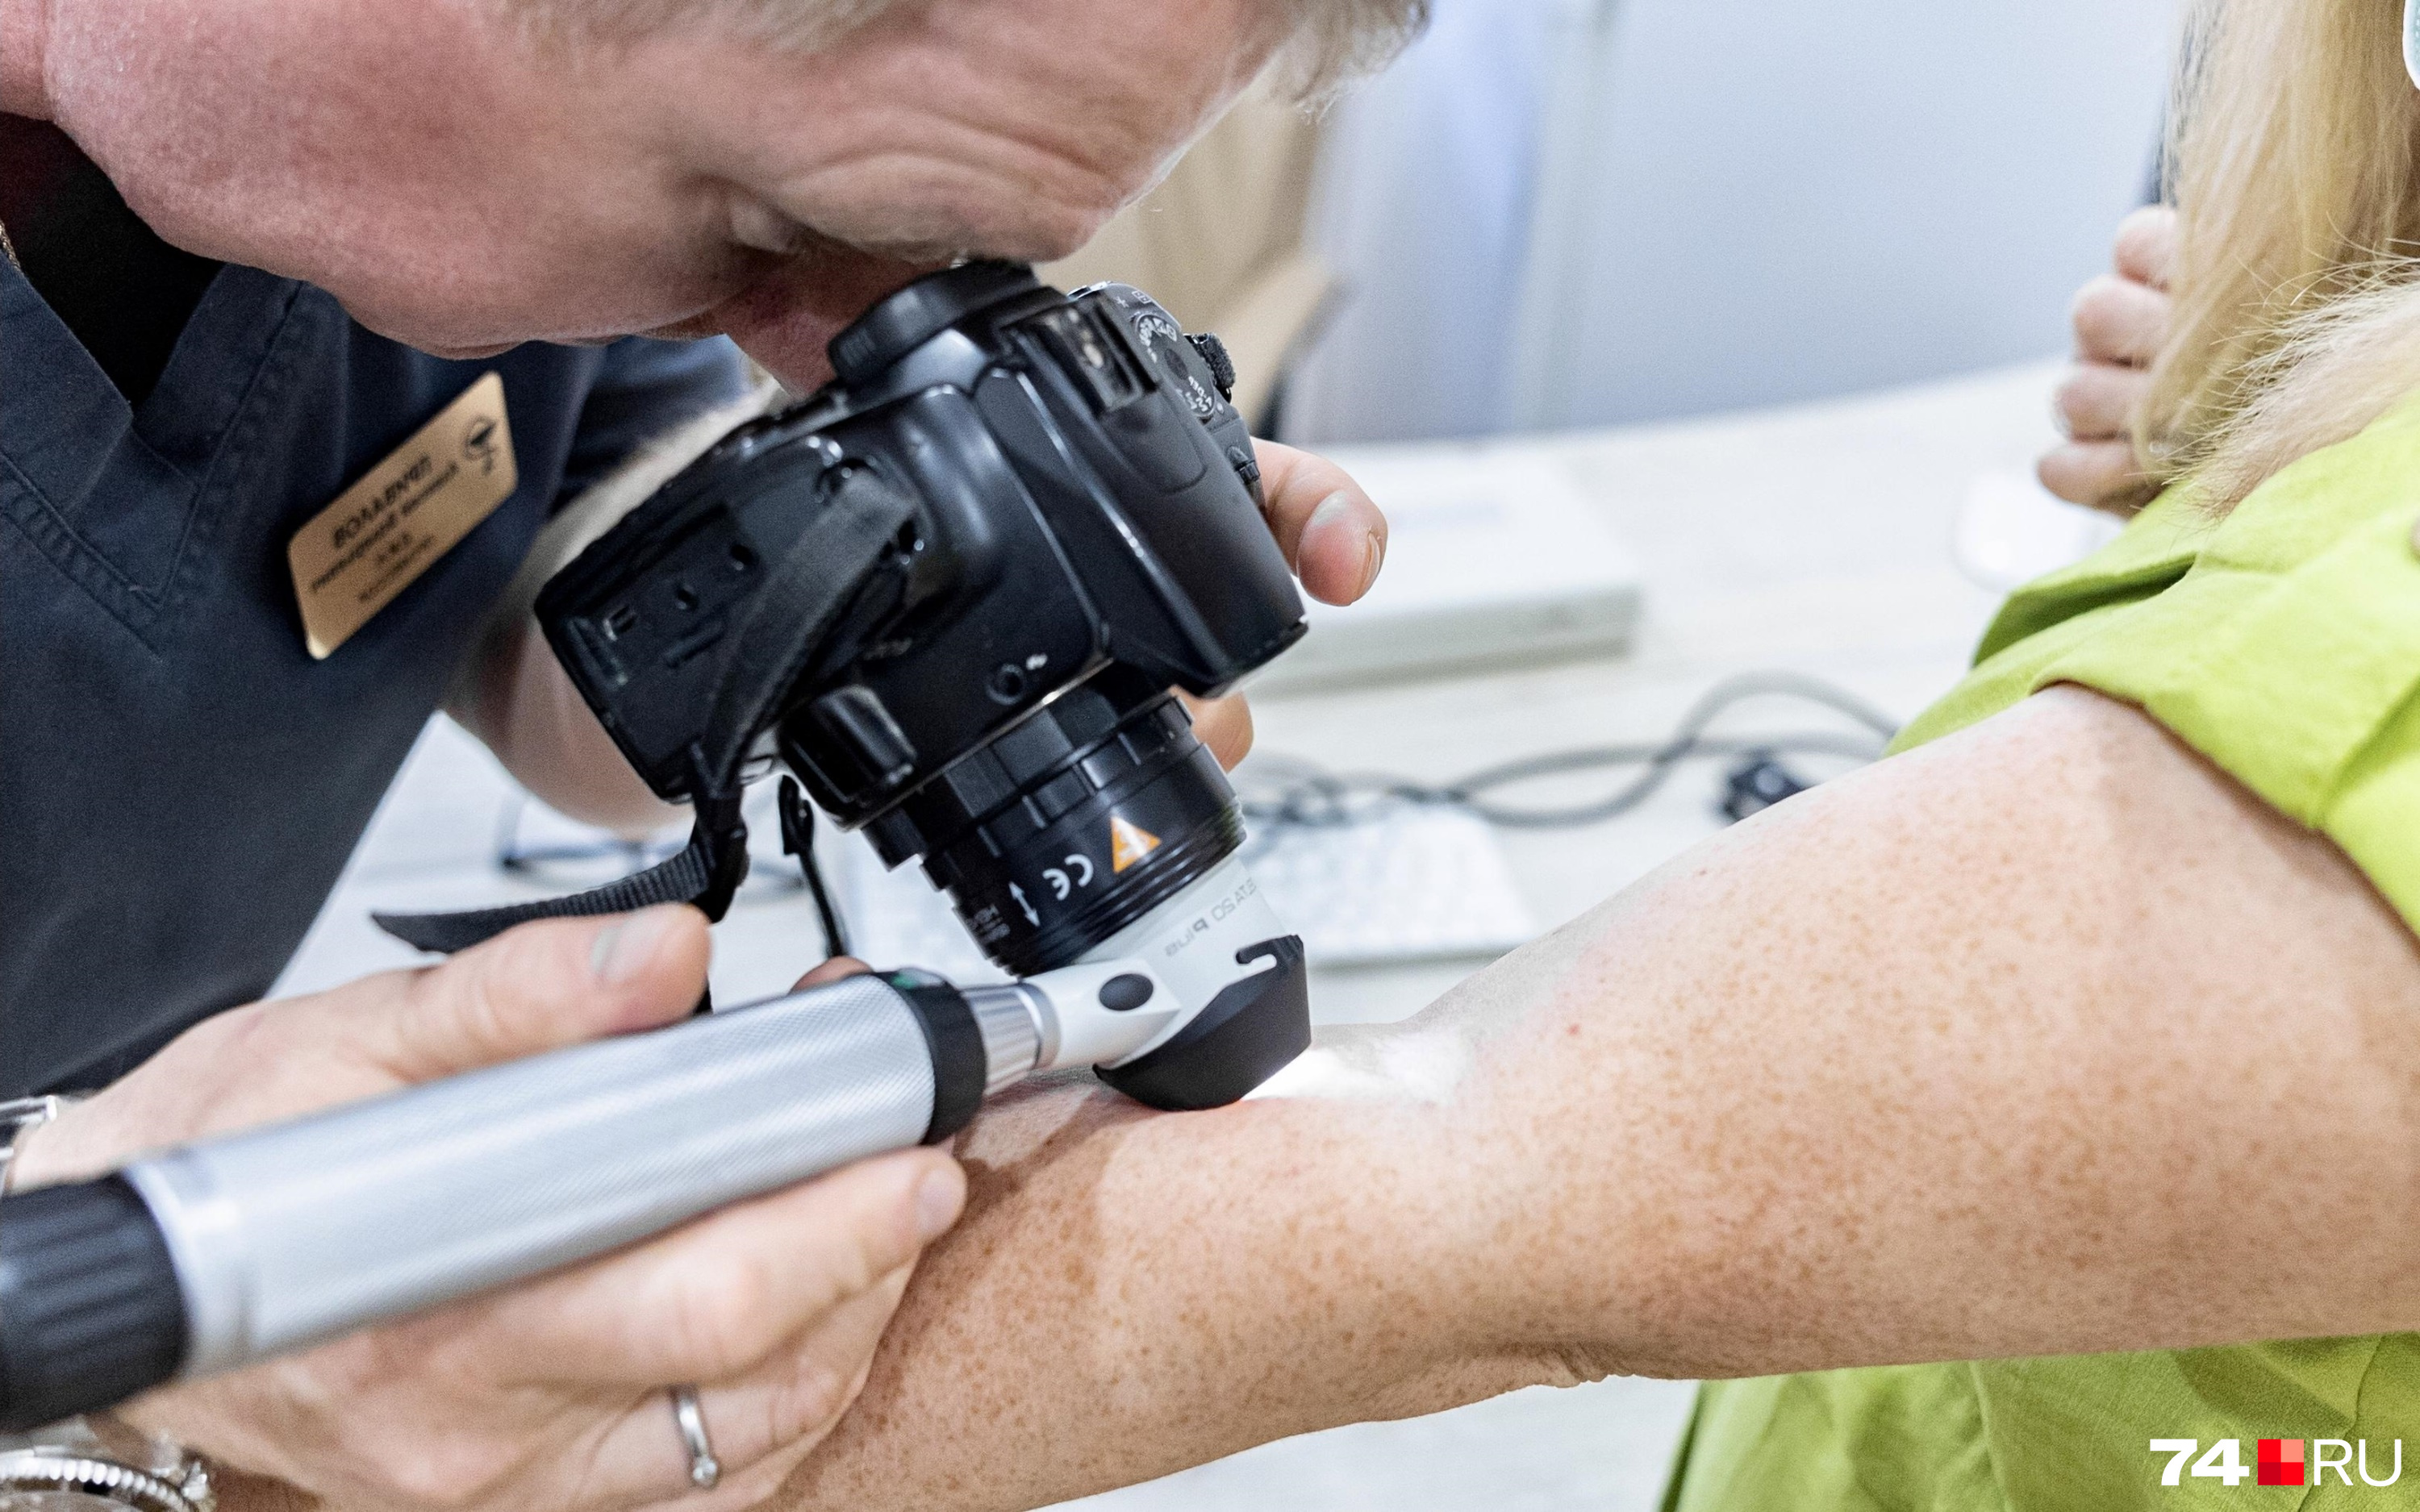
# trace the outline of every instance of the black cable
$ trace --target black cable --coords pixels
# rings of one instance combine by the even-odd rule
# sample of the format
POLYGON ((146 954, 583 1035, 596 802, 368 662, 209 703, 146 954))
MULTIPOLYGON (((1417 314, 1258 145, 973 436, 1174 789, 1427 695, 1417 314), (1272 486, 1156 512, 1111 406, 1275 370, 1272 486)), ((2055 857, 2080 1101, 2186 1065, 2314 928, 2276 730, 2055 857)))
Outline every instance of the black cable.
POLYGON ((529 801, 527 794, 516 791, 500 812, 493 860, 499 870, 515 874, 536 873, 551 865, 618 858, 626 872, 639 872, 677 853, 681 845, 626 839, 616 836, 553 845, 524 846, 519 840, 520 825, 529 801))
MULTIPOLYGON (((1242 798, 1243 812, 1259 829, 1336 827, 1361 822, 1389 802, 1457 808, 1498 827, 1541 829, 1587 826, 1618 818, 1645 803, 1685 761, 1726 756, 1742 758, 1723 807, 1734 818, 1761 805, 1743 802, 1758 785, 1775 784, 1776 794, 1798 780, 1786 772, 1764 771, 1788 755, 1831 756, 1864 763, 1878 759, 1899 730, 1896 721, 1852 693, 1799 673, 1767 671, 1728 678, 1700 696, 1664 740, 1549 752, 1487 767, 1453 781, 1433 785, 1388 774, 1335 774, 1310 763, 1276 755, 1257 757, 1238 777, 1239 788, 1275 776, 1280 780, 1272 795, 1242 798), (1865 728, 1866 735, 1817 731, 1754 737, 1710 736, 1705 733, 1717 718, 1741 702, 1762 697, 1790 698, 1826 708, 1865 728), (1558 808, 1528 808, 1485 800, 1489 792, 1543 779, 1628 766, 1644 768, 1612 794, 1590 803, 1558 808)), ((814 900, 829 956, 850 954, 846 927, 814 854, 814 817, 793 779, 783 776, 776 799, 784 850, 799 858, 799 876, 777 884, 792 891, 803 886, 814 900)), ((551 863, 619 857, 634 872, 679 849, 615 839, 582 844, 522 848, 517 836, 525 798, 517 795, 501 818, 495 863, 505 872, 528 872, 551 863)))
POLYGON ((1606 822, 1637 809, 1663 785, 1683 761, 1713 756, 1740 756, 1761 765, 1789 754, 1838 756, 1863 762, 1877 759, 1899 729, 1893 719, 1854 696, 1823 682, 1789 672, 1759 672, 1729 678, 1698 699, 1668 737, 1659 742, 1572 749, 1500 764, 1450 782, 1434 785, 1383 774, 1331 774, 1312 764, 1280 757, 1261 759, 1251 775, 1295 773, 1274 795, 1244 801, 1246 817, 1265 825, 1332 826, 1356 823, 1366 810, 1388 802, 1458 808, 1502 828, 1577 827, 1606 822), (1751 738, 1709 736, 1704 733, 1723 713, 1750 698, 1789 697, 1827 708, 1865 727, 1869 736, 1813 732, 1751 738), (1497 789, 1550 777, 1626 766, 1646 768, 1606 797, 1583 805, 1541 809, 1489 802, 1482 795, 1497 789))
POLYGON ((814 903, 825 938, 827 959, 853 954, 845 925, 821 872, 819 865, 811 855, 802 855, 799 859, 808 888, 814 903))
POLYGON ((781 779, 776 799, 784 851, 796 856, 805 884, 813 898, 825 939, 828 959, 851 954, 845 927, 830 895, 814 855, 815 817, 795 779, 785 774, 781 779))

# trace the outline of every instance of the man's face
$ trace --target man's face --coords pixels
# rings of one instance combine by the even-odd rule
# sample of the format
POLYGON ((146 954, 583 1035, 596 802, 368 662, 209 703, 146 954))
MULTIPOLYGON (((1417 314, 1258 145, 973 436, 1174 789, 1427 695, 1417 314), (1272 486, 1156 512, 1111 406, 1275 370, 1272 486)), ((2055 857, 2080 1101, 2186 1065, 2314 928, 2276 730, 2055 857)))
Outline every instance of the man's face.
POLYGON ((497 19, 499 0, 133 0, 118 6, 55 8, 45 62, 53 112, 163 236, 192 250, 318 283, 370 328, 436 352, 469 355, 529 340, 725 331, 794 382, 823 376, 822 344, 869 301, 925 267, 963 252, 1039 260, 1067 254, 1151 177, 1249 80, 1283 37, 1277 0, 905 0, 884 20, 814 56, 784 53, 699 23, 628 43, 528 42, 497 19))

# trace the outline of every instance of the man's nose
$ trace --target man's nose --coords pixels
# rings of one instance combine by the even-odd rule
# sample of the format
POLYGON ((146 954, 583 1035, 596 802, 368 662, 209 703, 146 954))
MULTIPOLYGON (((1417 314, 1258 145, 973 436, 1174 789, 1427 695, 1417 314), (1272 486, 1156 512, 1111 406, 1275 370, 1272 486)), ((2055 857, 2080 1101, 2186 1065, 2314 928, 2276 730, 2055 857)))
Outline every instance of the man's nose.
POLYGON ((715 311, 715 324, 793 392, 804 393, 821 385, 832 376, 825 349, 832 337, 879 300, 916 278, 946 264, 893 259, 830 243, 818 243, 776 268, 715 311))

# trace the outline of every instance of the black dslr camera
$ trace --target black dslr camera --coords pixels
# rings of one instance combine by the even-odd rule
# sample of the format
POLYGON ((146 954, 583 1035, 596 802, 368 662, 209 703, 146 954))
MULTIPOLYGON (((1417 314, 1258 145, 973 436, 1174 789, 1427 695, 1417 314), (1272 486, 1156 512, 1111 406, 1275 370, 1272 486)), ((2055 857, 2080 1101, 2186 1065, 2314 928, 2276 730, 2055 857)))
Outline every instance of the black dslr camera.
MULTIPOLYGON (((0 1424, 22 1428, 107 1404, 177 1375, 217 1372, 549 1270, 871 1153, 955 1134, 987 1096, 1039 1070, 1092 1065, 1110 1086, 1160 1109, 1216 1107, 1247 1095, 1310 1044, 1305 963, 1236 856, 1243 825, 1227 782, 1167 687, 1216 695, 1303 634, 1302 606, 1257 507, 1257 474, 1223 355, 1139 292, 1115 285, 1063 296, 1019 267, 977 263, 924 279, 893 295, 831 343, 836 382, 791 409, 737 429, 591 547, 540 593, 536 610, 555 651, 620 748, 659 795, 695 806, 690 846, 661 866, 578 896, 474 913, 380 918, 415 946, 458 949, 526 919, 685 902, 719 918, 748 866, 740 795, 760 762, 778 760, 893 865, 919 856, 988 955, 1023 980, 964 989, 912 970, 811 989, 730 1014, 570 1049, 140 1160, 117 1175, 11 1197, 0 1239, 0 1424)), ((802 852, 812 816, 784 779, 783 828, 802 852)))
MULTIPOLYGON (((680 898, 719 916, 747 866, 737 802, 745 774, 776 757, 845 827, 862 827, 888 865, 920 857, 988 957, 1020 978, 1081 961, 1200 886, 1250 889, 1221 871, 1243 839, 1233 794, 1168 687, 1218 696, 1305 633, 1303 605, 1262 516, 1258 471, 1224 349, 1124 285, 1061 294, 1017 265, 975 262, 924 278, 893 294, 830 343, 836 381, 789 409, 740 426, 548 583, 536 611, 554 650, 621 749, 659 796, 697 806, 691 848, 664 868, 573 903, 583 913, 680 898)), ((1300 944, 1288 937, 1225 942, 1223 920, 1267 918, 1223 896, 1205 898, 1196 930, 1229 979, 1254 965, 1251 1011, 1227 1032, 1259 1042, 1214 1083, 1245 1090, 1308 1043, 1300 944)), ((383 922, 415 942, 448 949, 547 908, 383 922)), ((1138 1096, 1197 1103, 1215 1088, 1191 1086, 1138 1096)))

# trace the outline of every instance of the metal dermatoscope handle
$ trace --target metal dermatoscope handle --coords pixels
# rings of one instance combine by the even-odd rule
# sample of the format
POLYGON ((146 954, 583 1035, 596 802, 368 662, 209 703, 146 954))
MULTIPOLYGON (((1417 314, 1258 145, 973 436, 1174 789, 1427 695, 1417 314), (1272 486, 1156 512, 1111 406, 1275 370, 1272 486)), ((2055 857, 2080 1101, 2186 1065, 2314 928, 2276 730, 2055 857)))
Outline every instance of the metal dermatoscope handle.
POLYGON ((967 1122, 985 1095, 1035 1071, 1050 1041, 1132 1051, 1179 1015, 1175 1001, 1146 967, 1074 966, 1031 983, 961 990, 922 973, 864 976, 657 1030, 568 1048, 142 1159, 107 1179, 11 1196, 0 1229, 0 1427, 26 1428, 107 1404, 165 1379, 221 1371, 597 1256, 736 1200, 785 1186, 867 1156, 950 1136, 967 1122), (1140 996, 1149 1007, 1114 1015, 1097 1004, 1107 981, 1124 979, 1115 1001, 1140 996))

